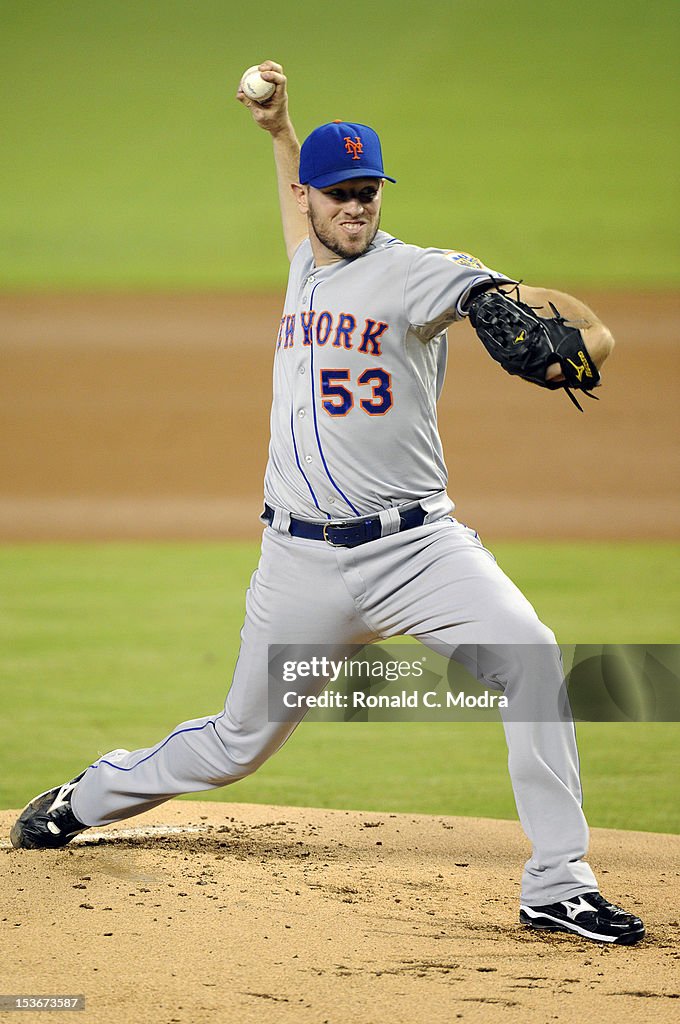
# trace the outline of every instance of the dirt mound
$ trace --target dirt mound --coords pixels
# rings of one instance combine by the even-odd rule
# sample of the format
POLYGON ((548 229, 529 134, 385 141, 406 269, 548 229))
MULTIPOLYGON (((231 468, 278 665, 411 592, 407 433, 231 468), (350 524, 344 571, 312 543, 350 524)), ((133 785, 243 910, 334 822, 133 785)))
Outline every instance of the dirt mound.
MULTIPOLYGON (((535 1022, 676 1020, 679 1004, 672 976, 680 954, 678 915, 672 900, 680 874, 680 836, 593 829, 590 860, 608 897, 645 916, 649 937, 634 949, 604 947, 567 935, 541 936, 517 924, 518 882, 528 846, 516 822, 179 801, 115 827, 87 832, 62 852, 16 852, 3 838, 0 901, 4 993, 85 995, 85 1021, 264 1024, 372 1024, 376 1022, 535 1022)), ((5 837, 17 812, 0 812, 0 828, 5 837)))

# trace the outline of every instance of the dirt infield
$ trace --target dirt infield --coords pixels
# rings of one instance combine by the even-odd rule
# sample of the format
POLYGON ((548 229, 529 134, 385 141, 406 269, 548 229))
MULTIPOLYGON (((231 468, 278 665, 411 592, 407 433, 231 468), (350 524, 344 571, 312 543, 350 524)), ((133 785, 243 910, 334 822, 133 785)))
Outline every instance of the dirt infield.
MULTIPOLYGON (((0 345, 3 367, 0 379, 0 540, 127 537, 257 537, 268 432, 272 355, 283 297, 259 295, 0 297, 0 345)), ((487 356, 466 323, 452 329, 448 377, 440 407, 440 423, 459 517, 491 538, 677 538, 680 510, 677 437, 680 424, 680 388, 676 340, 680 309, 677 294, 584 294, 585 298, 613 329, 618 346, 607 366, 599 405, 586 400, 583 416, 562 396, 509 379, 487 356)))
POLYGON ((186 1024, 221 1021, 243 1024, 420 1024, 457 1021, 469 1024, 572 1022, 669 1022, 677 1019, 680 922, 673 898, 680 875, 680 836, 593 829, 590 862, 603 879, 605 893, 645 916, 649 935, 637 948, 603 947, 569 935, 546 936, 524 930, 517 922, 518 878, 529 849, 515 822, 176 801, 121 826, 86 833, 65 850, 52 852, 12 851, 5 838, 15 812, 0 812, 2 870, 0 884, 3 993, 85 995, 84 1021, 186 1024))

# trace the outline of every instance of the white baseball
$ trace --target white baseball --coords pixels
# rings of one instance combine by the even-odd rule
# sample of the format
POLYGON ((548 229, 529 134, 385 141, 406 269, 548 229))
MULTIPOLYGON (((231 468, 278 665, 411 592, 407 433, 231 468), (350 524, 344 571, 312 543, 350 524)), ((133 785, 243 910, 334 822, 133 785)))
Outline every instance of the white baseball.
POLYGON ((241 80, 241 87, 246 96, 253 101, 260 103, 264 102, 272 96, 275 90, 275 84, 264 79, 259 71, 258 66, 252 66, 245 71, 241 80))

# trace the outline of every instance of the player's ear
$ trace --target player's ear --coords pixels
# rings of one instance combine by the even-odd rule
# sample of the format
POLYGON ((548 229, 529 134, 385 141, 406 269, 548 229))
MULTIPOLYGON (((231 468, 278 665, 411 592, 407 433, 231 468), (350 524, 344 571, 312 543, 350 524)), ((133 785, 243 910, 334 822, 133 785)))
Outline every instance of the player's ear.
POLYGON ((308 186, 295 183, 291 183, 291 189, 292 191, 299 210, 303 215, 307 215, 308 211, 308 186))

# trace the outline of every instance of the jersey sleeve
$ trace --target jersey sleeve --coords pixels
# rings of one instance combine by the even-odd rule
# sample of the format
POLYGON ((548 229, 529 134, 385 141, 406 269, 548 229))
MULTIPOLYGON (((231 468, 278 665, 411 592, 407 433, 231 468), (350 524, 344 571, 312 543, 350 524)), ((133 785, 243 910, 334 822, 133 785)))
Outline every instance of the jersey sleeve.
POLYGON ((472 290, 488 282, 515 283, 512 279, 487 267, 475 257, 463 252, 430 248, 417 249, 409 269, 405 284, 404 305, 407 318, 418 334, 425 339, 433 337, 451 323, 467 316, 466 303, 472 290))

